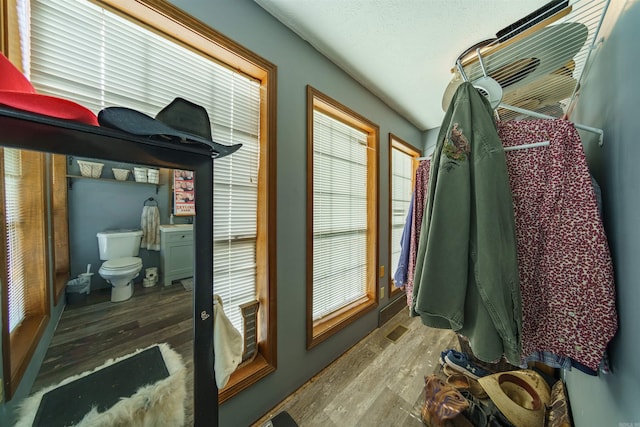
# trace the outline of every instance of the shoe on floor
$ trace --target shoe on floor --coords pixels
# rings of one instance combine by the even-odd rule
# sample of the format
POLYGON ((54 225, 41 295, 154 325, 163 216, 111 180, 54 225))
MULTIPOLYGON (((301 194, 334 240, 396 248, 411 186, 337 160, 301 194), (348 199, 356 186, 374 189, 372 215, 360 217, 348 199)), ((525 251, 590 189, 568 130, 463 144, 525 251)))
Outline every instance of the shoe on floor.
POLYGON ((446 364, 445 358, 447 354, 450 350, 445 350, 440 353, 439 362, 443 367, 447 365, 446 364))
POLYGON ((476 380, 479 378, 490 374, 489 372, 479 367, 470 361, 466 353, 462 353, 452 349, 448 351, 444 358, 445 363, 451 368, 467 375, 476 380))
POLYGON ((469 407, 463 411, 462 415, 469 423, 475 427, 515 427, 511 422, 510 423, 490 399, 481 400, 467 390, 462 390, 461 393, 465 398, 469 404, 469 407))

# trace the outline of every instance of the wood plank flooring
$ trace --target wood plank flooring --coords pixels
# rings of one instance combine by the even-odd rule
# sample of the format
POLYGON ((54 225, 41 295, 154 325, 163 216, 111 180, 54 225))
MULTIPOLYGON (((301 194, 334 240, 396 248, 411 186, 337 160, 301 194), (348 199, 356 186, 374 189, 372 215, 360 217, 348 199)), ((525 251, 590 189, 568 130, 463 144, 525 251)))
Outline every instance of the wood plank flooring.
MULTIPOLYGON (((423 392, 424 376, 437 372, 440 368, 438 360, 441 351, 448 348, 459 348, 456 336, 450 331, 425 328, 417 318, 410 318, 404 309, 384 325, 373 332, 255 423, 254 427, 261 426, 272 416, 283 410, 288 411, 300 427, 388 426, 401 427, 418 427, 423 425, 420 419, 420 412, 424 398, 423 392)), ((119 303, 110 303, 108 291, 93 291, 86 303, 66 306, 32 391, 54 384, 69 376, 95 368, 108 359, 118 357, 154 343, 166 342, 182 356, 188 372, 186 419, 185 425, 193 425, 192 342, 192 295, 177 282, 168 287, 158 286, 146 288, 136 285, 133 299, 119 303)))
POLYGON ((452 331, 434 329, 423 326, 418 318, 410 318, 405 308, 393 317, 389 322, 373 332, 255 423, 252 427, 260 427, 280 411, 287 411, 301 427, 387 426, 402 427, 423 427, 420 414, 424 398, 424 376, 440 372, 438 359, 441 351, 451 348, 459 349, 458 339, 452 331), (399 331, 397 327, 405 327, 407 332, 399 331), (399 336, 394 342, 391 338, 399 336))
POLYGON ((193 425, 193 386, 192 371, 193 367, 192 300, 192 293, 185 290, 179 282, 167 287, 159 285, 145 288, 136 283, 133 297, 127 301, 116 303, 110 302, 110 289, 93 291, 84 303, 73 305, 67 305, 62 315, 31 392, 35 392, 44 387, 58 383, 65 378, 97 367, 109 359, 119 357, 156 343, 166 342, 173 349, 180 354, 187 369, 187 388, 186 425, 193 425))

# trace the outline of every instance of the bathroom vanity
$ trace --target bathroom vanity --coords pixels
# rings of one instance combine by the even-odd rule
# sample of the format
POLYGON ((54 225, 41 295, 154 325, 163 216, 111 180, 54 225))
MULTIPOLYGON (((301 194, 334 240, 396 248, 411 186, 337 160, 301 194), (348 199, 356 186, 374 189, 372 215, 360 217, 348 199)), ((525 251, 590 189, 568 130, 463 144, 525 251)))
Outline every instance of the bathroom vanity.
POLYGON ((194 243, 193 236, 193 228, 192 224, 160 225, 160 244, 161 274, 163 285, 167 286, 171 285, 174 280, 189 278, 193 276, 194 243))

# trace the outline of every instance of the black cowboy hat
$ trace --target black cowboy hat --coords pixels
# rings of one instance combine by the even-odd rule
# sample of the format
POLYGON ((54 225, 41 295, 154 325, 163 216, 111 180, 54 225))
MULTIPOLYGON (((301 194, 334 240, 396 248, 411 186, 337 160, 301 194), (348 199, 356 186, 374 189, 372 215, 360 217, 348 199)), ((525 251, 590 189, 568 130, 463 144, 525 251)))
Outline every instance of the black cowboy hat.
POLYGON ((217 143, 212 140, 209 117, 205 108, 182 98, 175 98, 170 104, 165 107, 153 118, 141 112, 125 107, 106 107, 98 113, 98 121, 101 126, 120 130, 134 135, 152 137, 156 136, 179 140, 184 143, 201 143, 209 146, 218 158, 232 154, 240 148, 243 144, 237 144, 230 146, 217 143))

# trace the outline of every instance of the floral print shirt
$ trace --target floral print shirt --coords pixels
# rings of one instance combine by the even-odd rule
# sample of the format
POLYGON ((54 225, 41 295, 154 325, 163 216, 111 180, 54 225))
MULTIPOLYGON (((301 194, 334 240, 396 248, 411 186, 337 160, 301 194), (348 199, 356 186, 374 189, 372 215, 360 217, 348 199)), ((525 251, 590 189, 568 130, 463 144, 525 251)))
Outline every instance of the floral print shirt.
POLYGON ((507 151, 506 158, 515 211, 517 250, 523 313, 522 330, 523 357, 543 351, 570 358, 596 371, 607 346, 617 329, 613 268, 607 240, 601 220, 583 148, 578 134, 572 123, 562 119, 499 122, 498 132, 504 146, 513 146, 549 140, 550 146, 507 151))

